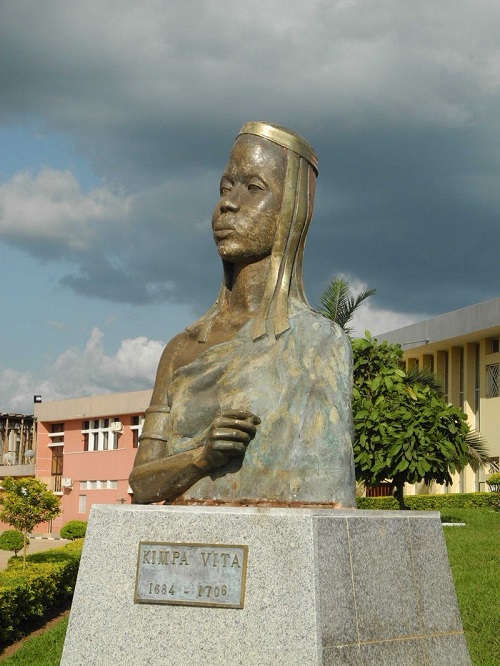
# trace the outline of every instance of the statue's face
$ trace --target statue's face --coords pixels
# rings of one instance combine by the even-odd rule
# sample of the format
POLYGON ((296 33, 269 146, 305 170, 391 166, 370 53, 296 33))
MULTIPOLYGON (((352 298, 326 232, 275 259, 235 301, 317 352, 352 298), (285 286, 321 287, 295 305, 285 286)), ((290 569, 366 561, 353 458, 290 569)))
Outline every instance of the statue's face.
POLYGON ((237 139, 221 181, 220 189, 221 197, 214 210, 212 220, 213 234, 220 255, 223 259, 233 263, 254 262, 270 255, 275 237, 278 219, 282 203, 286 173, 286 160, 285 151, 279 146, 265 139, 252 135, 242 135, 237 139))

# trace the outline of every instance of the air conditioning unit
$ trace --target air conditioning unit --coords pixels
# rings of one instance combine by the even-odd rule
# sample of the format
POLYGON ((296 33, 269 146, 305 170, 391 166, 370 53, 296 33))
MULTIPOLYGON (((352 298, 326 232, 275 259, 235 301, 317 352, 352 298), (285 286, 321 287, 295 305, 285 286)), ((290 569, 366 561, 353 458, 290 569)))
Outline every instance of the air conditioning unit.
POLYGON ((62 477, 62 486, 65 488, 72 488, 73 486, 73 482, 72 478, 68 478, 64 477, 63 479, 62 477))
POLYGON ((119 422, 112 422, 111 425, 111 431, 114 432, 122 432, 123 428, 123 424, 122 423, 118 421, 119 422))

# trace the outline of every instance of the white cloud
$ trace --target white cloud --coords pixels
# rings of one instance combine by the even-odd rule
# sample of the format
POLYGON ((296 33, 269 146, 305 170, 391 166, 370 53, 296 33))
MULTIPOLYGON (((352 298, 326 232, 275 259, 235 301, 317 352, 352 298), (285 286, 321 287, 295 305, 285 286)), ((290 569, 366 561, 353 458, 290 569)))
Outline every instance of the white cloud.
POLYGON ((116 354, 110 356, 105 353, 102 341, 104 335, 98 328, 94 328, 83 350, 75 347, 67 350, 58 357, 48 370, 46 378, 39 380, 30 372, 21 372, 10 369, 6 369, 0 372, 0 400, 3 411, 32 412, 33 395, 41 394, 44 401, 115 392, 122 392, 152 388, 159 359, 164 346, 163 342, 140 337, 123 340, 116 354))
MULTIPOLYGON (((378 307, 374 304, 375 294, 364 301, 358 308, 348 326, 352 328, 352 337, 364 337, 365 331, 369 331, 372 336, 383 333, 414 323, 424 317, 418 314, 397 312, 378 307)), ((350 292, 354 296, 370 288, 370 286, 357 278, 346 274, 337 275, 348 282, 350 292)))
POLYGON ((70 172, 44 168, 35 175, 25 172, 18 173, 0 186, 0 236, 14 243, 27 243, 47 242, 73 250, 82 250, 87 248, 95 238, 97 225, 109 222, 118 222, 126 216, 130 206, 130 198, 103 186, 94 189, 87 194, 82 193, 78 180, 70 172))
POLYGON ((378 334, 384 333, 414 323, 423 318, 422 315, 401 313, 377 307, 367 302, 367 304, 361 305, 353 319, 353 337, 363 337, 367 329, 374 338, 378 334))
POLYGON ((35 394, 34 387, 35 386, 32 374, 29 372, 22 372, 11 369, 7 369, 0 372, 0 398, 3 412, 33 413, 33 395, 35 394))

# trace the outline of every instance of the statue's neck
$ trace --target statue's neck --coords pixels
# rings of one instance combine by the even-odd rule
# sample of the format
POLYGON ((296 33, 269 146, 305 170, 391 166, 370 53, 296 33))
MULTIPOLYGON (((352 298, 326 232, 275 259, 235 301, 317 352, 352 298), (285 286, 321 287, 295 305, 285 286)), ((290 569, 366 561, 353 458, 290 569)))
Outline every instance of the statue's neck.
POLYGON ((259 310, 264 293, 270 266, 270 255, 259 261, 245 264, 234 264, 231 271, 229 267, 226 284, 227 288, 227 297, 222 305, 221 315, 225 316, 225 314, 254 316, 259 310))
POLYGON ((205 319, 198 335, 198 342, 202 342, 209 346, 232 339, 243 326, 259 312, 270 268, 271 257, 266 257, 258 262, 234 264, 224 261, 224 270, 225 274, 224 285, 216 305, 210 312, 210 319, 205 319))

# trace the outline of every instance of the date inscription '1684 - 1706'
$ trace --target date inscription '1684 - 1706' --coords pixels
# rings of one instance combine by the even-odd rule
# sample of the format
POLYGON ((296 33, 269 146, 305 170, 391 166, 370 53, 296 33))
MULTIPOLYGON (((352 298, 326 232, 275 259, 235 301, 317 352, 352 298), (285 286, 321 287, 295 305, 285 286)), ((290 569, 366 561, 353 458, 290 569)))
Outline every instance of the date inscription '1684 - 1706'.
POLYGON ((135 595, 135 603, 188 605, 235 608, 243 608, 245 588, 248 546, 236 545, 149 542, 140 542, 139 546, 135 595))

